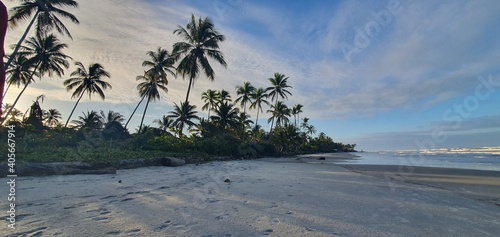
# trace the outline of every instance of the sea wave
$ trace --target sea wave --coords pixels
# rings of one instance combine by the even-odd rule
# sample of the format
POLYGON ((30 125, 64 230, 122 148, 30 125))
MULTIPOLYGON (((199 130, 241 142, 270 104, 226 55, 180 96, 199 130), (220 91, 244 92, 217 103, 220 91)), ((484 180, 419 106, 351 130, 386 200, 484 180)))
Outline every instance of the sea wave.
POLYGON ((409 154, 414 154, 416 153, 430 156, 437 155, 473 155, 477 158, 485 158, 481 156, 500 156, 500 147, 480 147, 476 148, 441 148, 431 149, 409 150, 382 151, 378 153, 382 154, 386 153, 388 154, 390 153, 402 156, 409 154))

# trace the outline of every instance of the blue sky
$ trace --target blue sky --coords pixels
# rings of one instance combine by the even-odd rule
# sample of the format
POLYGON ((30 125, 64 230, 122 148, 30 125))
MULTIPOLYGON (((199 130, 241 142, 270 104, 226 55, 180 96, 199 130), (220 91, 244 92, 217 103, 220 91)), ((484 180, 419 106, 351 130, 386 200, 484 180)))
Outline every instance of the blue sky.
MULTIPOLYGON (((364 150, 413 149, 439 147, 459 147, 500 146, 500 140, 500 1, 422 1, 400 0, 360 1, 259 1, 235 0, 189 1, 81 0, 79 9, 70 9, 81 21, 80 25, 67 24, 74 37, 68 44, 67 54, 84 63, 99 62, 111 73, 113 90, 109 91, 105 102, 95 98, 82 101, 74 114, 78 115, 87 110, 113 110, 129 116, 139 99, 137 95, 135 77, 144 71, 140 64, 148 57, 144 54, 161 46, 170 50, 173 43, 181 40, 171 33, 179 25, 185 25, 192 12, 197 17, 211 17, 218 30, 228 38, 221 46, 228 64, 227 69, 215 65, 216 79, 212 83, 203 77, 199 77, 189 99, 201 109, 201 93, 207 89, 227 89, 236 97, 235 87, 247 81, 258 87, 268 87, 267 79, 277 72, 287 74, 293 95, 286 103, 290 106, 299 103, 304 105, 302 117, 310 117, 313 125, 337 141, 355 143, 364 150)), ((63 78, 44 78, 30 86, 20 102, 21 108, 26 108, 37 95, 43 94, 47 96, 42 108, 59 108, 65 120, 75 102, 62 86, 63 78)), ((145 122, 149 123, 170 111, 173 103, 184 99, 187 83, 179 77, 170 79, 168 94, 162 96, 162 100, 151 104, 145 122)), ((7 43, 14 44, 25 25, 8 32, 7 43)), ((141 111, 131 120, 132 127, 139 126, 141 111)), ((6 98, 7 103, 13 101, 17 91, 13 89, 6 98)), ((8 7, 15 5, 16 1, 4 1, 8 7)), ((66 74, 74 70, 74 65, 66 74)))

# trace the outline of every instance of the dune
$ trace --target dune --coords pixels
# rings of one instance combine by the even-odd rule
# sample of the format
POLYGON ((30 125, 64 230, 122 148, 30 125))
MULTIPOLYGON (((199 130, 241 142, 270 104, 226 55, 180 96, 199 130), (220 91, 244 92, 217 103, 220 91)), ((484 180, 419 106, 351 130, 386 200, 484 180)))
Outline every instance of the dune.
MULTIPOLYGON (((0 230, 0 236, 202 236, 206 237, 233 236, 496 236, 500 231, 500 207, 490 202, 471 196, 462 195, 451 190, 394 179, 389 182, 383 177, 325 162, 316 162, 317 157, 305 157, 214 162, 198 165, 192 164, 179 167, 149 167, 127 170, 118 170, 116 174, 31 177, 17 177, 16 230, 8 228, 6 221, 0 230)), ((4 216, 8 207, 6 178, 2 178, 3 187, 0 191, 4 216)))

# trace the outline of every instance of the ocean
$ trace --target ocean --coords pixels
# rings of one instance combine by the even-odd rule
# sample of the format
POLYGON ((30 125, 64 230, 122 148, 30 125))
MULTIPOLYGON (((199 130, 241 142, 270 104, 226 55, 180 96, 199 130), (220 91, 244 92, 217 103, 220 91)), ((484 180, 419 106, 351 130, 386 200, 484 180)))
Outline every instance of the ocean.
POLYGON ((452 148, 421 150, 404 150, 388 151, 366 152, 360 152, 354 153, 359 156, 359 158, 351 161, 347 161, 344 163, 357 164, 399 165, 406 166, 441 167, 442 168, 457 168, 464 169, 487 170, 500 171, 500 147, 482 147, 480 148, 452 148))

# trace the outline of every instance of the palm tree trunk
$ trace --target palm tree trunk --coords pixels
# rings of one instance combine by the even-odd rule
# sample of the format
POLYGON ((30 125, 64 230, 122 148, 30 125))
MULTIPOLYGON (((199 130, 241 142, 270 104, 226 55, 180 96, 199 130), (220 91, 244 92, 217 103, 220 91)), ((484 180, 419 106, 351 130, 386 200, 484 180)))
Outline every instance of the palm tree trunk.
POLYGON ((208 114, 207 121, 210 121, 210 109, 211 111, 210 107, 208 110, 208 114))
MULTIPOLYGON (((188 101, 189 95, 192 85, 193 80, 194 80, 193 76, 191 76, 190 79, 187 92, 185 101, 184 106, 186 106, 188 105, 188 101)), ((183 128, 184 122, 184 115, 182 112, 181 117, 181 122, 180 126, 179 137, 183 136, 182 135, 183 128)), ((182 104, 181 105, 182 107, 182 104)))
POLYGON ((182 138, 183 132, 182 134, 184 122, 181 121, 181 125, 179 131, 179 138, 182 138))
POLYGON ((143 113, 143 114, 139 128, 139 134, 141 131, 145 115, 150 101, 150 97, 149 96, 143 113))
POLYGON ((12 84, 10 83, 8 83, 8 85, 6 89, 4 91, 3 97, 4 99, 9 89, 12 84))
POLYGON ((186 96, 185 103, 186 105, 188 102, 189 95, 192 85, 192 83, 194 79, 191 75, 188 88, 186 96))
POLYGON ((68 124, 72 115, 74 112, 79 102, 83 96, 84 94, 84 92, 82 92, 81 96, 80 96, 71 112, 65 124, 65 126, 66 128, 68 124))
POLYGON ((13 51, 10 55, 4 67, 5 67, 5 70, 7 70, 18 51, 23 41, 24 41, 28 34, 38 15, 39 15, 39 11, 37 11, 34 16, 32 20, 30 22, 27 28, 17 44, 13 51))
POLYGON ((259 113, 259 109, 257 106, 257 114, 256 119, 255 126, 257 129, 258 121, 259 113))
POLYGON ((131 119, 135 113, 137 109, 142 102, 146 96, 147 95, 144 95, 138 104, 135 108, 131 115, 127 121, 124 127, 124 129, 126 129, 128 124, 129 124, 129 123, 131 119))
MULTIPOLYGON (((301 113, 297 113, 297 120, 300 126, 300 119, 299 114, 301 113)), ((297 125, 296 123, 296 126, 298 129, 297 125)), ((299 130, 300 130, 300 129, 299 128, 299 130)))
MULTIPOLYGON (((22 94, 26 89, 29 84, 26 84, 23 89, 17 97, 13 104, 10 108, 8 112, 6 113, 4 121, 6 121, 9 115, 14 108, 20 98, 22 94)), ((2 123, 3 125, 3 122, 2 123)))
MULTIPOLYGON (((270 130, 270 134, 272 132, 275 118, 274 119, 274 115, 272 121, 272 122, 270 130)), ((275 107, 273 108, 276 108, 278 101, 278 97, 276 97, 275 107)))
POLYGON ((40 64, 41 63, 38 63, 30 76, 30 80, 25 85, 23 89, 19 94, 14 102, 12 106, 6 114, 5 113, 4 119, 0 124, 0 125, 4 123, 7 119, 8 116, 14 108, 21 96, 24 92, 29 84, 30 84, 33 77, 36 71, 40 64))

